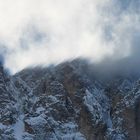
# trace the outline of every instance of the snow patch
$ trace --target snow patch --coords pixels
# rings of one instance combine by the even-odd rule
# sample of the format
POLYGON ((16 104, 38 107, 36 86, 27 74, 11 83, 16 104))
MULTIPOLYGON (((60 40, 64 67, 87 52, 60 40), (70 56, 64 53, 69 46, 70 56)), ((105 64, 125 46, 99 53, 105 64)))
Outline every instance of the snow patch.
POLYGON ((41 114, 41 112, 42 112, 46 109, 42 107, 38 107, 36 111, 37 114, 41 114))
POLYGON ((82 134, 78 132, 77 133, 69 134, 64 135, 62 138, 62 140, 86 140, 82 134))
POLYGON ((8 127, 6 126, 1 123, 0 124, 0 130, 6 129, 8 127))
POLYGON ((22 138, 24 131, 24 126, 25 128, 24 124, 24 120, 23 122, 24 115, 20 115, 15 125, 13 126, 15 138, 18 140, 22 140, 22 138))
POLYGON ((48 122, 41 116, 37 116, 39 117, 32 117, 26 120, 27 123, 32 126, 44 125, 48 122))

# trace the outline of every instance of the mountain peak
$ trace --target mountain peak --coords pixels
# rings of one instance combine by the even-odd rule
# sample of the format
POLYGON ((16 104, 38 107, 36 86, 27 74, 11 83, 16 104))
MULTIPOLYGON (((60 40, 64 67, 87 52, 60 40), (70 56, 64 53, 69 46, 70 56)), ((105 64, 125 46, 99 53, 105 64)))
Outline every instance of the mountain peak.
POLYGON ((5 81, 1 84, 4 87, 1 92, 1 98, 4 102, 0 101, 1 104, 0 109, 1 114, 0 119, 0 139, 8 139, 9 137, 15 140, 24 140, 28 139, 35 140, 56 140, 60 139, 67 140, 104 140, 108 139, 113 140, 125 140, 128 138, 131 140, 137 139, 140 135, 140 131, 139 124, 140 120, 139 115, 140 110, 139 107, 139 98, 140 92, 139 81, 130 79, 125 77, 113 77, 109 80, 103 80, 97 77, 97 70, 95 70, 93 65, 81 60, 76 60, 45 68, 41 68, 39 67, 26 69, 11 77, 10 81, 5 81))

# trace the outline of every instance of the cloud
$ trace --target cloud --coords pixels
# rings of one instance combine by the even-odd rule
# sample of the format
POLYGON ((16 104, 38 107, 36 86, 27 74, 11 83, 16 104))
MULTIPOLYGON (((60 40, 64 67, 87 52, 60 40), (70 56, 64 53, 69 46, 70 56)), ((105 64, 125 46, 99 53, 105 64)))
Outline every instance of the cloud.
POLYGON ((0 44, 0 65, 3 66, 4 64, 5 59, 4 59, 6 52, 7 54, 5 46, 2 44, 0 44))
MULTIPOLYGON (((9 0, 0 0, 0 40, 6 47, 6 52, 4 56, 5 60, 4 66, 10 69, 12 73, 19 71, 24 68, 29 66, 41 64, 46 65, 52 64, 56 64, 68 59, 73 59, 79 57, 89 58, 92 62, 97 63, 101 62, 107 57, 115 61, 125 59, 127 58, 135 60, 136 56, 138 57, 139 46, 140 18, 138 7, 139 1, 137 0, 131 1, 133 0, 103 0, 105 1, 99 0, 58 0, 13 0, 12 2, 9 0)), ((3 47, 0 47, 0 51, 1 51, 3 47)))

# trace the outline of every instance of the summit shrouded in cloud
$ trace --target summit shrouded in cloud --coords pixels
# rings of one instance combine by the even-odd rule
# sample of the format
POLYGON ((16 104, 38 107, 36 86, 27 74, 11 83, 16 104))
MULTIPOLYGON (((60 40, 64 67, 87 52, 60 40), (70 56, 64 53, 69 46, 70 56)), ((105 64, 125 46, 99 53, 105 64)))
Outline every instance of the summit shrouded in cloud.
POLYGON ((140 0, 0 0, 0 140, 140 140, 140 0))
POLYGON ((0 0, 0 55, 2 52, 2 58, 4 58, 4 64, 6 68, 10 69, 11 72, 14 73, 19 71, 26 67, 31 66, 43 64, 44 65, 57 64, 65 60, 73 59, 79 57, 87 58, 96 63, 102 62, 106 58, 108 58, 115 62, 118 60, 125 60, 130 65, 132 64, 134 68, 136 63, 138 65, 140 48, 139 46, 140 30, 140 9, 139 11, 140 4, 139 0, 75 0, 58 0, 12 0, 14 1, 6 0, 0 0))

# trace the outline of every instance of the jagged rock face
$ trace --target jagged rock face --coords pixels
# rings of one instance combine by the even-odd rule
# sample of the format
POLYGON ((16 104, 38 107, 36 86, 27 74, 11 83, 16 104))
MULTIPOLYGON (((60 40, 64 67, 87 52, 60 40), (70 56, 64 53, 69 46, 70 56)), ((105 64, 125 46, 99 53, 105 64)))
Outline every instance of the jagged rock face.
POLYGON ((10 82, 10 78, 5 72, 2 66, 0 66, 0 138, 1 140, 4 139, 4 140, 9 139, 13 139, 14 137, 12 129, 8 126, 10 126, 14 123, 16 122, 16 105, 15 107, 16 102, 12 95, 13 95, 12 92, 13 92, 11 88, 10 89, 11 85, 10 82))
POLYGON ((131 80, 128 78, 118 77, 106 82, 99 80, 93 76, 91 76, 90 66, 86 63, 78 60, 79 61, 67 62, 54 67, 46 68, 36 68, 24 70, 12 77, 8 77, 1 66, 0 71, 0 120, 0 139, 3 140, 140 140, 140 134, 140 86, 139 81, 131 80))
POLYGON ((6 78, 7 78, 4 72, 3 67, 0 66, 0 94, 1 92, 0 97, 0 103, 1 107, 5 108, 7 104, 9 101, 9 94, 6 87, 6 78))

